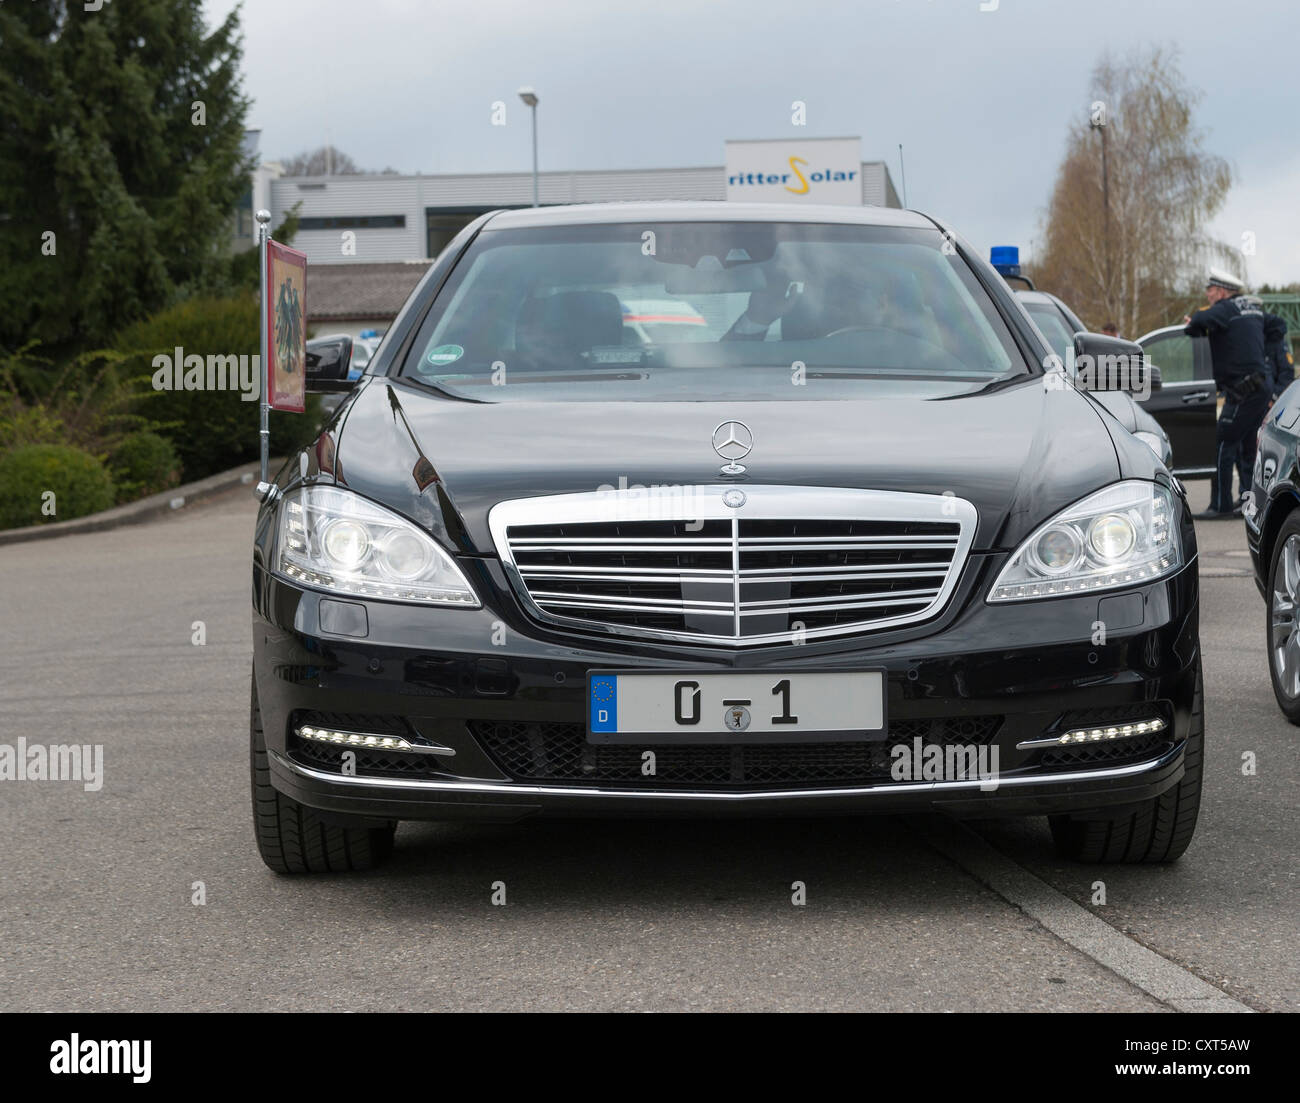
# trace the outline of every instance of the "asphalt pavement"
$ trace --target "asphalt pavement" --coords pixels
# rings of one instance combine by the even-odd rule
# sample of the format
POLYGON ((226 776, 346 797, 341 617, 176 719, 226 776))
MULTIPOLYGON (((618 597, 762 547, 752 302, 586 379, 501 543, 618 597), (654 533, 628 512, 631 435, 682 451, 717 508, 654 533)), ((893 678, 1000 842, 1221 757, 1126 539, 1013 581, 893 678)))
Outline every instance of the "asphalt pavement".
MULTIPOLYGON (((1202 820, 1190 851, 1170 868, 1084 867, 1055 859, 1043 820, 977 825, 973 834, 934 817, 746 822, 527 823, 511 826, 402 824, 393 860, 377 872, 340 877, 280 878, 264 868, 253 845, 248 794, 249 551, 255 499, 241 489, 153 523, 0 548, 0 741, 104 744, 104 784, 95 792, 73 782, 0 782, 0 1010, 57 1011, 580 1009, 675 1010, 1188 1010, 1196 1005, 1272 1011, 1300 1008, 1296 877, 1299 732, 1280 716, 1268 687, 1262 602, 1253 586, 1240 523, 1200 525, 1208 757, 1202 820), (1258 771, 1242 773, 1243 753, 1254 752, 1258 771), (505 905, 492 903, 495 883, 505 883, 505 905), (800 881, 807 902, 791 902, 800 881)), ((1194 483, 1193 503, 1204 505, 1207 483, 1194 483)))

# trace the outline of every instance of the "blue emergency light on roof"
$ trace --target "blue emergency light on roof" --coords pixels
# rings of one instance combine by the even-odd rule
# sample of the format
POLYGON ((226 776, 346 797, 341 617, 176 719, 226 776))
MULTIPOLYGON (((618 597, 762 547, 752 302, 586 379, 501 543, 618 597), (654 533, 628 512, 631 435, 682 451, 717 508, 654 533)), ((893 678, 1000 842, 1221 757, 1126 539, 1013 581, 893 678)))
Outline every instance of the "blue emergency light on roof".
POLYGON ((358 336, 362 339, 374 338, 379 336, 378 330, 372 329, 368 329, 361 332, 358 336))
POLYGON ((990 253, 990 264, 1003 276, 1020 276, 1019 251, 1017 246, 993 246, 990 253))
POLYGON ((988 263, 993 265, 1003 276, 1019 276, 1021 272, 1021 247, 1013 245, 995 245, 988 253, 988 263))

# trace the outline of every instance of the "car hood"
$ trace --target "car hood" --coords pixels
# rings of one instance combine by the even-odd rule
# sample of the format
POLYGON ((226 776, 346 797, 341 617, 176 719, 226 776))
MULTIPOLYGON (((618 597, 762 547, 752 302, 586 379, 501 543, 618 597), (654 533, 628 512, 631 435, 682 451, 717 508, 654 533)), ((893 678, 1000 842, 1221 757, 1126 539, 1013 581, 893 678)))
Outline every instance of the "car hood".
POLYGON ((1127 431, 1131 433, 1137 431, 1137 419, 1135 411, 1139 409, 1129 396, 1122 392, 1096 392, 1091 395, 1092 399, 1097 402, 1119 421, 1127 431))
POLYGON ((487 514, 498 501, 618 487, 754 484, 865 488, 959 496, 978 508, 975 549, 1011 548, 1053 512, 1121 476, 1117 452, 1100 410, 1079 392, 1044 387, 1038 377, 955 399, 867 398, 852 400, 645 402, 526 402, 474 403, 447 398, 411 384, 375 376, 350 398, 324 475, 405 515, 467 554, 495 555, 487 514), (754 434, 744 476, 726 480, 711 442, 714 429, 729 419, 743 421, 754 434))

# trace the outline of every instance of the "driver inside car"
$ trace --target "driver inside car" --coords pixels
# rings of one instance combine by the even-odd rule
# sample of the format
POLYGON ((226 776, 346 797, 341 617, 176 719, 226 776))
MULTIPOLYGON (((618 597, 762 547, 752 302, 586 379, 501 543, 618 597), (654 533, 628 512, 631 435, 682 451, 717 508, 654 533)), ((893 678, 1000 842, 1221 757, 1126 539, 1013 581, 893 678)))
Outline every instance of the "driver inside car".
POLYGON ((722 341, 764 341, 772 323, 786 314, 803 296, 797 285, 789 282, 780 274, 769 277, 766 288, 751 292, 746 308, 722 337, 722 341))
POLYGON ((820 288, 787 282, 781 277, 762 290, 751 293, 748 306, 724 336, 722 340, 764 340, 773 322, 781 318, 781 340, 801 340, 825 337, 847 330, 890 327, 891 303, 878 289, 864 288, 850 280, 836 280, 820 288))

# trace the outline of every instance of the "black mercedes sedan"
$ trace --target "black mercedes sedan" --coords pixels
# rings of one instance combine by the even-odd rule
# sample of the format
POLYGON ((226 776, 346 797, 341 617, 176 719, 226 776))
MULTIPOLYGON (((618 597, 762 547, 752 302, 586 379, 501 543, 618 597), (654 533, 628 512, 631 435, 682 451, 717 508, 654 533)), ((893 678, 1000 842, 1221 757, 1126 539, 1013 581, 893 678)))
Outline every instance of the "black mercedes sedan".
MULTIPOLYGON (((995 271, 943 224, 913 211, 663 202, 493 212, 469 224, 434 262, 356 384, 346 381, 349 349, 325 350, 312 364, 314 386, 349 392, 322 435, 263 488, 253 559, 252 793, 257 842, 266 864, 283 873, 369 868, 389 853, 400 820, 805 815, 939 810, 959 817, 1046 815, 1060 853, 1080 861, 1166 862, 1181 856, 1193 834, 1200 800, 1203 727, 1195 537, 1182 489, 1157 456, 1052 364, 1053 352, 995 271)), ((1075 359, 1141 355, 1129 342, 1079 333, 1075 359)))
POLYGON ((1242 510, 1256 583, 1266 605, 1265 634, 1272 686, 1279 708, 1291 723, 1300 725, 1300 381, 1285 389, 1268 411, 1260 428, 1250 491, 1244 495, 1242 510))
MULTIPOLYGON (((1167 430, 1140 404, 1141 395, 1135 396, 1122 390, 1096 392, 1094 396, 1133 435, 1151 447, 1168 469, 1181 476, 1184 470, 1174 465, 1172 446, 1167 430)), ((1055 295, 1034 289, 1015 291, 1015 295, 1064 364, 1076 333, 1087 330, 1080 319, 1055 295)), ((1149 381, 1160 374, 1157 368, 1144 377, 1149 381)))

